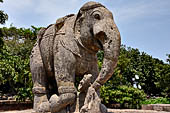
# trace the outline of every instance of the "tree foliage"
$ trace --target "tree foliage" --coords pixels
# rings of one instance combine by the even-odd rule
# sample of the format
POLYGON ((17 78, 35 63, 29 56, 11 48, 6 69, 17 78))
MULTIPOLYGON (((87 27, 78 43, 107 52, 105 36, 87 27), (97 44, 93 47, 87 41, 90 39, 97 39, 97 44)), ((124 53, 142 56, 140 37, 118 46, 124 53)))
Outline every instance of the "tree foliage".
POLYGON ((29 57, 31 53, 32 48, 36 40, 36 34, 40 28, 37 28, 33 26, 32 27, 31 29, 19 28, 17 28, 12 26, 9 28, 5 28, 7 27, 0 28, 1 33, 2 31, 2 35, 1 40, 2 38, 4 43, 2 47, 1 46, 0 63, 0 91, 7 94, 14 95, 15 95, 18 100, 24 100, 27 98, 33 99, 32 98, 32 77, 30 71, 29 61, 29 57))
MULTIPOLYGON (((8 21, 8 16, 5 12, 4 14, 4 11, 0 10, 0 24, 4 24, 7 19, 8 21)), ((0 0, 1 4, 3 1, 4 0, 0 0)))
POLYGON ((120 85, 114 88, 112 86, 106 85, 108 86, 103 86, 101 89, 101 96, 102 100, 107 107, 111 108, 113 104, 115 104, 119 103, 121 108, 139 108, 141 107, 141 103, 146 99, 146 95, 143 90, 140 90, 133 87, 132 86, 120 85))
POLYGON ((167 98, 160 97, 156 98, 151 98, 146 100, 141 103, 143 104, 170 104, 170 100, 167 98))
MULTIPOLYGON (((156 96, 170 97, 170 88, 168 84, 170 84, 170 65, 165 63, 164 62, 149 55, 143 52, 141 52, 137 49, 132 48, 121 45, 120 54, 117 66, 112 77, 105 84, 102 88, 101 90, 101 94, 103 99, 103 103, 108 103, 107 99, 109 99, 110 100, 108 105, 114 103, 122 103, 118 101, 113 99, 118 92, 122 94, 124 92, 120 91, 120 87, 125 87, 123 86, 132 87, 135 85, 140 85, 140 89, 142 91, 143 90, 149 97, 156 96), (139 77, 139 79, 135 79, 135 75, 139 77), (112 95, 113 92, 115 95, 112 95)), ((99 70, 102 63, 102 59, 104 56, 104 55, 101 51, 98 56, 99 57, 103 57, 99 59, 99 70)), ((135 98, 141 99, 142 95, 137 95, 139 96, 135 98)), ((116 99, 123 100, 123 96, 116 99)), ((136 91, 140 90, 139 89, 136 88, 136 91)), ((130 94, 129 92, 129 95, 133 95, 132 93, 130 94)), ((138 93, 141 94, 143 93, 138 93)))
POLYGON ((4 45, 0 57, 1 61, 0 59, 0 90, 4 93, 12 95, 17 95, 17 99, 21 99, 21 100, 31 96, 32 91, 31 90, 32 81, 31 80, 31 75, 28 68, 29 63, 29 59, 22 60, 19 56, 13 56, 9 51, 9 50, 8 46, 4 45), (22 88, 24 88, 26 90, 27 94, 27 96, 25 96, 25 98, 20 98, 19 95, 22 88))
POLYGON ((167 54, 168 58, 167 57, 167 61, 170 65, 170 54, 167 54))

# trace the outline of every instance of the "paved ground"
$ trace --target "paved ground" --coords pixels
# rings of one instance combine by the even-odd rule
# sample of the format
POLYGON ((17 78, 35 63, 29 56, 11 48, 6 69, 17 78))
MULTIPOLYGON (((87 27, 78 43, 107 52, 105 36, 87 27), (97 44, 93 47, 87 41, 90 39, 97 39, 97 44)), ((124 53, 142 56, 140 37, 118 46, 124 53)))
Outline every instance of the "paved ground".
MULTIPOLYGON (((170 113, 170 112, 164 112, 149 110, 142 110, 128 109, 109 109, 108 112, 111 113, 170 113)), ((0 111, 0 113, 31 113, 32 109, 27 109, 29 110, 25 110, 13 111, 0 111)))

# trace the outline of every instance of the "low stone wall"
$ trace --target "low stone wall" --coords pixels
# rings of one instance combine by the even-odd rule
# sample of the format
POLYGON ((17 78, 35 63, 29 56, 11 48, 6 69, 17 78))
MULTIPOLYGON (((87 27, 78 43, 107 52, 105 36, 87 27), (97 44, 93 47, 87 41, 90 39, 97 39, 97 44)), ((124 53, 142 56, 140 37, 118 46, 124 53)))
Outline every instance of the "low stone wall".
POLYGON ((16 110, 32 109, 31 108, 33 107, 33 103, 31 101, 19 102, 15 100, 0 100, 0 111, 16 110))
POLYGON ((142 105, 142 109, 145 110, 152 110, 161 111, 165 111, 170 112, 170 104, 149 104, 147 105, 142 105))

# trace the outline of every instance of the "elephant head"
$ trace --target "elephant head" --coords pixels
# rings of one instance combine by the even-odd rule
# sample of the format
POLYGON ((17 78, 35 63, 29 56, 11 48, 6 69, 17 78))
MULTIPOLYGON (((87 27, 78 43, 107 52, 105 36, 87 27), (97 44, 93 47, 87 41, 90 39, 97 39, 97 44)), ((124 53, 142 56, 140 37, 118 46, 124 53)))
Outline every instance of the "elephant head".
POLYGON ((77 16, 74 29, 76 39, 78 39, 80 44, 90 51, 96 53, 100 50, 102 50, 104 51, 104 55, 103 64, 100 72, 98 77, 95 81, 92 86, 97 90, 100 86, 104 84, 112 75, 115 67, 116 67, 118 59, 120 48, 121 41, 120 36, 120 34, 116 25, 114 22, 113 16, 111 12, 101 4, 99 3, 93 2, 89 2, 87 3, 81 7, 77 16))

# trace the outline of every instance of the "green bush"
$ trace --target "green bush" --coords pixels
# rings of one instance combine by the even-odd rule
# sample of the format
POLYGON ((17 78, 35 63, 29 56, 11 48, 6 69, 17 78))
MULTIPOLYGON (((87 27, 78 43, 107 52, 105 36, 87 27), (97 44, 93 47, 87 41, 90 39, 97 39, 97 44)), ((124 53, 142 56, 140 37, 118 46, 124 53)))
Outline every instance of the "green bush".
POLYGON ((146 100, 141 103, 143 104, 170 104, 170 99, 161 97, 157 98, 151 98, 146 100))
POLYGON ((37 27, 31 26, 33 27, 28 29, 22 28, 17 28, 12 26, 9 28, 5 28, 7 27, 0 28, 0 92, 2 92, 2 94, 6 94, 10 96, 14 96, 18 101, 24 101, 27 99, 33 100, 32 88, 32 76, 30 71, 30 67, 29 63, 30 61, 29 57, 31 53, 32 48, 36 40, 36 34, 40 28, 35 28, 37 27))
POLYGON ((140 90, 131 86, 120 85, 120 86, 113 88, 109 86, 103 86, 101 89, 101 95, 102 101, 107 107, 111 107, 111 104, 120 104, 120 107, 123 108, 140 108, 142 103, 142 100, 143 102, 146 98, 146 95, 143 90, 140 90))
POLYGON ((29 59, 21 59, 21 57, 12 55, 11 54, 9 51, 9 48, 5 45, 4 45, 0 55, 0 91, 4 93, 4 94, 8 94, 12 96, 15 96, 17 100, 23 101, 28 98, 31 100, 32 100, 32 78, 31 74, 29 70, 29 59))

